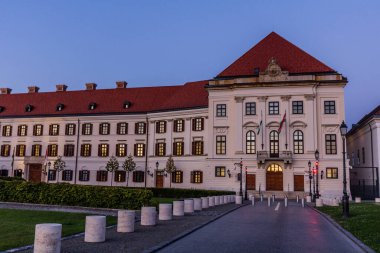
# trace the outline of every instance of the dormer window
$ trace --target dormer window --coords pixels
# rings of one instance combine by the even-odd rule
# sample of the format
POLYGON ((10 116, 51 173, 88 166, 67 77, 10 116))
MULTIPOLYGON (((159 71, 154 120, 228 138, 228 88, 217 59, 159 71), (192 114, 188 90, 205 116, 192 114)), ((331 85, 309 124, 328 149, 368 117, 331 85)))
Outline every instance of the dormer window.
POLYGON ((25 107, 25 112, 31 112, 33 110, 33 106, 29 104, 28 103, 25 107))
POLYGON ((94 110, 96 108, 97 104, 93 102, 89 104, 88 109, 90 110, 94 110))
POLYGON ((131 102, 129 101, 125 101, 123 105, 124 110, 125 109, 127 109, 131 106, 131 102))
POLYGON ((56 111, 62 111, 64 109, 64 105, 60 103, 56 106, 56 111))
POLYGON ((1 106, 0 107, 0 113, 4 111, 5 109, 5 107, 1 106))

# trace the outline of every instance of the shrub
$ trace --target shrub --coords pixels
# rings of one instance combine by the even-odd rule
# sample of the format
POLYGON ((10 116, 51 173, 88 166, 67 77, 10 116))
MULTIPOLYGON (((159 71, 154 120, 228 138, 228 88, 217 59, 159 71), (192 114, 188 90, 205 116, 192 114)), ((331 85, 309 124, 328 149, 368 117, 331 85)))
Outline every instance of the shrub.
POLYGON ((149 204, 153 195, 152 191, 143 189, 130 189, 123 187, 92 186, 65 184, 57 184, 35 183, 19 181, 0 181, 0 201, 16 202, 42 204, 78 206, 129 209, 140 209, 141 206, 149 204))
POLYGON ((0 181, 24 181, 26 180, 20 177, 8 177, 0 176, 0 181))
POLYGON ((153 197, 170 198, 179 198, 177 199, 186 198, 194 198, 210 196, 225 195, 235 195, 235 192, 229 191, 206 190, 198 189, 190 189, 168 188, 148 188, 149 190, 153 192, 153 197))

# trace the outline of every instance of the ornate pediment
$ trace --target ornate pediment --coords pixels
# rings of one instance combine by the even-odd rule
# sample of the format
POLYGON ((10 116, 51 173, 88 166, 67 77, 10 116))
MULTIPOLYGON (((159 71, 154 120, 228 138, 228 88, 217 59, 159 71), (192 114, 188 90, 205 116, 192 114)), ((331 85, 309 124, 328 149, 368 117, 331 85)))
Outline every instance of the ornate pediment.
POLYGON ((294 121, 290 123, 290 127, 293 128, 299 127, 304 128, 308 127, 306 126, 308 125, 304 122, 300 121, 294 121))
POLYGON ((340 125, 338 124, 323 124, 322 127, 324 133, 336 133, 338 130, 340 125))
POLYGON ((247 122, 242 126, 245 128, 256 128, 260 125, 258 123, 251 121, 247 122))
POLYGON ((260 73, 259 78, 260 82, 267 82, 280 81, 284 81, 288 80, 288 75, 289 75, 288 71, 282 71, 281 67, 279 65, 274 57, 272 57, 269 61, 268 65, 265 71, 266 72, 260 73))
POLYGON ((268 128, 273 127, 274 127, 278 128, 280 125, 280 123, 276 121, 272 121, 268 123, 267 122, 266 127, 270 127, 268 128))

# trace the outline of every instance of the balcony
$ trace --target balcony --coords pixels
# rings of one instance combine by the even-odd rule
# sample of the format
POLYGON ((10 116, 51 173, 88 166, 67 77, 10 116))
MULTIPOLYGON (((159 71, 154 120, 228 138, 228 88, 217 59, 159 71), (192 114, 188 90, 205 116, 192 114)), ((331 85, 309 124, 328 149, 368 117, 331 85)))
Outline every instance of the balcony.
POLYGON ((290 151, 282 151, 279 153, 275 154, 271 154, 267 151, 258 151, 257 154, 257 160, 259 164, 263 164, 268 161, 282 161, 287 164, 291 164, 292 162, 292 152, 290 151))

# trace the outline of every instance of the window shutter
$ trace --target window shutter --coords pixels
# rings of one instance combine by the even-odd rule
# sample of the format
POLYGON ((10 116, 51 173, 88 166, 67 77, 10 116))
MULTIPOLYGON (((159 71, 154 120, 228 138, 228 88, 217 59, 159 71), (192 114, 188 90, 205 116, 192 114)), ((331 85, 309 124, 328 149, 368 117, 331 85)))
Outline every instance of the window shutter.
POLYGON ((135 123, 135 134, 138 134, 138 123, 135 123))
POLYGON ((145 144, 143 144, 143 156, 145 156, 145 144))
POLYGON ((196 147, 196 143, 194 140, 192 143, 192 155, 195 155, 196 147))
POLYGON ((183 183, 183 171, 180 171, 180 183, 183 183))
POLYGON ((158 120, 156 123, 156 133, 159 133, 159 129, 160 123, 158 120))
POLYGON ((173 125, 173 132, 177 132, 177 130, 178 120, 174 120, 173 125))
POLYGON ((184 155, 184 142, 181 142, 181 151, 179 152, 182 152, 178 155, 184 155))
POLYGON ((85 128, 86 124, 83 124, 82 127, 82 135, 86 134, 85 133, 85 128))
POLYGON ((164 133, 166 133, 167 122, 165 120, 164 123, 164 133))
POLYGON ((195 131, 196 129, 196 119, 192 119, 192 130, 195 131))
POLYGON ((167 155, 166 154, 166 143, 164 143, 163 146, 163 156, 167 155))
POLYGON ((97 171, 96 177, 96 181, 100 181, 100 171, 97 171))
POLYGON ((190 183, 194 183, 194 173, 192 170, 190 177, 190 183))
POLYGON ((155 155, 158 156, 159 154, 159 143, 156 143, 155 146, 155 155))
POLYGON ((177 152, 177 143, 175 142, 173 142, 173 152, 172 150, 173 155, 178 155, 177 152))
POLYGON ((202 141, 200 141, 201 145, 200 143, 201 149, 201 153, 203 156, 204 152, 204 142, 202 141))
POLYGON ((49 135, 52 135, 52 125, 49 125, 49 135))
POLYGON ((134 156, 137 156, 137 144, 134 144, 134 156))
POLYGON ((98 144, 98 156, 101 156, 101 144, 98 144))
POLYGON ((201 118, 201 130, 204 130, 204 118, 201 118))
POLYGON ((176 172, 172 172, 171 175, 171 181, 172 183, 176 183, 175 178, 176 180, 176 172))
POLYGON ((109 155, 109 145, 107 144, 106 148, 107 146, 107 152, 106 153, 108 157, 109 155))
POLYGON ((198 172, 200 173, 200 183, 203 183, 203 172, 202 171, 198 172))

